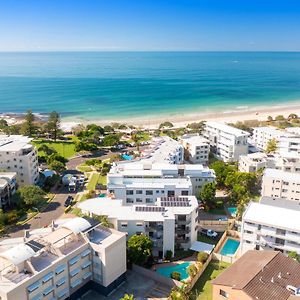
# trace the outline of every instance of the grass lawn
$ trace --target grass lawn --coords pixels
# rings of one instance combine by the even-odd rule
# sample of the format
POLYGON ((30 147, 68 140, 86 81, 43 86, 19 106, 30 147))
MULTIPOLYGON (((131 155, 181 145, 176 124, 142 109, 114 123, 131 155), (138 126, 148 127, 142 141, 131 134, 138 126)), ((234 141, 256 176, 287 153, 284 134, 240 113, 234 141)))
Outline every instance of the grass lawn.
POLYGON ((91 174, 89 180, 88 184, 87 185, 87 189, 91 191, 91 190, 95 190, 97 184, 99 179, 100 174, 97 172, 95 172, 91 174))
POLYGON ((91 172, 92 171, 91 167, 83 164, 78 166, 77 165, 77 169, 82 172, 91 172))
POLYGON ((226 213, 224 209, 222 208, 215 208, 217 209, 213 209, 208 211, 210 214, 217 215, 226 215, 226 213))
MULTIPOLYGON (((46 145, 54 149, 58 152, 58 154, 66 158, 68 158, 72 157, 76 154, 75 150, 75 146, 74 142, 55 142, 39 140, 36 140, 31 143, 34 145, 38 148, 43 145, 46 145)), ((46 156, 46 154, 42 151, 38 151, 38 155, 41 156, 46 156)))
POLYGON ((192 290, 193 295, 190 299, 203 300, 212 300, 212 289, 211 280, 215 279, 218 275, 222 273, 230 264, 222 262, 222 263, 211 261, 202 275, 199 279, 194 286, 192 290), (199 296, 197 298, 195 294, 199 296))
POLYGON ((215 245, 218 241, 218 239, 213 239, 209 237, 205 236, 207 235, 198 234, 197 240, 204 243, 215 245))
POLYGON ((100 175, 98 180, 98 184, 100 184, 106 186, 107 182, 107 176, 106 175, 102 176, 104 175, 100 175))

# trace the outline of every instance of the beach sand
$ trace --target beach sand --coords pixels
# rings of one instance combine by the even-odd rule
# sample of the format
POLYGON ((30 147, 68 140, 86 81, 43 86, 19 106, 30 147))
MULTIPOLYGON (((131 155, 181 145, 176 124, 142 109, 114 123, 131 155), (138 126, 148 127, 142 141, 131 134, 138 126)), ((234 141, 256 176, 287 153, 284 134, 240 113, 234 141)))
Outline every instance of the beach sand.
POLYGON ((64 128, 69 128, 74 126, 77 124, 83 124, 94 123, 100 125, 107 125, 113 123, 113 122, 124 123, 144 128, 156 129, 163 121, 169 121, 173 123, 175 127, 184 127, 190 123, 204 121, 215 121, 233 123, 238 121, 255 120, 263 121, 267 120, 268 116, 272 116, 274 118, 278 115, 282 115, 287 118, 289 114, 294 113, 300 116, 300 105, 293 105, 289 104, 289 105, 266 107, 259 107, 248 109, 243 108, 230 111, 206 113, 182 114, 175 114, 155 116, 142 116, 138 118, 134 117, 129 119, 127 118, 112 119, 106 120, 102 119, 90 120, 81 120, 77 119, 70 120, 70 117, 68 120, 62 122, 64 128))

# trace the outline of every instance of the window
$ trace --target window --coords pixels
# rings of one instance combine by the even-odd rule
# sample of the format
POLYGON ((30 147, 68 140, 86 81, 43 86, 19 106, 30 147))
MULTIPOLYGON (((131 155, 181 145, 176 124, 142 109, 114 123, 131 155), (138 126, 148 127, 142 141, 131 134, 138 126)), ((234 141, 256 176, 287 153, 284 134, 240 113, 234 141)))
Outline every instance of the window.
POLYGON ((61 265, 57 267, 55 271, 56 275, 60 274, 61 273, 65 270, 66 266, 65 265, 61 265))
POLYGON ((142 199, 143 198, 136 198, 136 202, 140 202, 139 203, 143 202, 142 199))
POLYGON ((53 286, 50 286, 44 290, 43 295, 46 296, 52 292, 53 292, 54 288, 53 286))
POLYGON ((126 198, 126 203, 133 203, 134 202, 132 198, 126 198))
POLYGON ((146 195, 153 195, 153 191, 151 190, 146 190, 146 195))
POLYGON ((80 257, 78 254, 77 256, 76 256, 70 260, 69 259, 69 264, 72 265, 73 265, 77 262, 79 261, 80 257))
POLYGON ((188 191, 181 191, 181 195, 183 196, 187 196, 188 195, 188 191))
POLYGON ((229 294, 223 290, 220 289, 219 294, 225 298, 229 298, 229 294))
POLYGON ((141 190, 136 190, 136 194, 143 194, 143 191, 141 190))
POLYGON ((121 223, 121 227, 125 228, 126 227, 129 225, 126 223, 121 223))
POLYGON ((42 282, 45 283, 52 279, 53 277, 53 272, 51 272, 47 274, 43 277, 42 282))
POLYGON ((133 190, 127 190, 126 193, 126 195, 133 195, 133 190))
POLYGON ((143 226, 143 223, 136 223, 136 226, 143 226))
POLYGON ((61 286, 62 285, 66 282, 66 277, 63 277, 57 281, 56 286, 57 287, 61 286))
POLYGON ((40 281, 38 281, 36 282, 31 285, 27 287, 28 292, 30 293, 39 288, 40 284, 40 281))

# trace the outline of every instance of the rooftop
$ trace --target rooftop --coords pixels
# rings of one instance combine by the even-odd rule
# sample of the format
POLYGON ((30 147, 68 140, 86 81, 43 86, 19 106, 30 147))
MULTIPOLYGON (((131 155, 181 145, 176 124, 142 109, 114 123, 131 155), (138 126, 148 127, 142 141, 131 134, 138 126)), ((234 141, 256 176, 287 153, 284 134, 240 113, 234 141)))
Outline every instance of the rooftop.
POLYGON ((237 137, 244 136, 250 136, 250 133, 247 132, 236 128, 228 125, 224 123, 218 122, 208 121, 210 122, 206 122, 206 126, 214 128, 227 133, 230 134, 231 134, 237 137))
POLYGON ((0 135, 0 152, 4 152, 5 151, 7 152, 16 151, 16 152, 21 150, 24 149, 32 147, 30 144, 30 143, 32 140, 33 139, 26 136, 18 135, 0 135))
POLYGON ((243 290, 251 299, 268 300, 283 300, 292 299, 289 297, 296 294, 287 288, 289 286, 295 287, 296 289, 300 287, 300 264, 294 260, 285 256, 281 252, 273 251, 257 251, 253 250, 246 253, 237 261, 214 280, 212 282, 213 285, 222 285, 229 286, 236 290, 243 290))
POLYGON ((298 173, 288 172, 276 169, 271 169, 267 168, 264 172, 264 177, 269 177, 274 178, 279 180, 295 182, 300 182, 300 173, 298 173))
POLYGON ((256 223, 263 225, 272 226, 276 228, 280 228, 283 229, 296 231, 300 232, 300 211, 293 208, 292 209, 284 207, 264 204, 254 202, 250 202, 244 213, 243 217, 243 221, 246 221, 256 223))

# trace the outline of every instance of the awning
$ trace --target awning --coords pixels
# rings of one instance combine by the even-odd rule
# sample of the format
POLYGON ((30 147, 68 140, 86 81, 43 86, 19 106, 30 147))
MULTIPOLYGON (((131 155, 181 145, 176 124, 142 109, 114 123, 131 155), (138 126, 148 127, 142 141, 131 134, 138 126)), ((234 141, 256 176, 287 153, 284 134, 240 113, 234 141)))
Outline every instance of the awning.
POLYGON ((203 242, 195 241, 190 248, 190 250, 196 251, 199 252, 207 252, 205 253, 210 254, 212 251, 214 247, 214 245, 205 243, 203 242))

